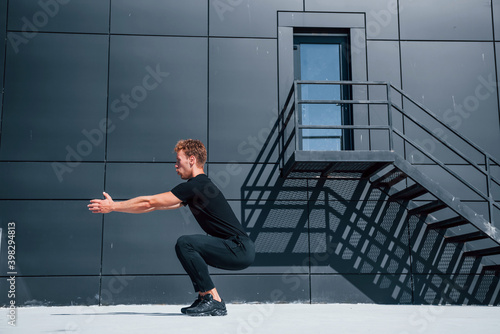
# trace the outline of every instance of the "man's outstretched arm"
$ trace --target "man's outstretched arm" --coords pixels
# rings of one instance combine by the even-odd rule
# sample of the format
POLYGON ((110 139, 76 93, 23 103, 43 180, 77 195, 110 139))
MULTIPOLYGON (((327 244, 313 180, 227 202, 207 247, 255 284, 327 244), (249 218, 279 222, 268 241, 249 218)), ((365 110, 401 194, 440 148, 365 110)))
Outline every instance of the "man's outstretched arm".
POLYGON ((176 209, 182 206, 182 202, 177 197, 170 192, 163 193, 151 196, 142 196, 130 199, 130 200, 118 202, 113 201, 110 195, 105 192, 103 192, 105 199, 93 199, 88 206, 89 210, 95 213, 123 212, 130 213, 144 213, 156 210, 163 210, 176 209))

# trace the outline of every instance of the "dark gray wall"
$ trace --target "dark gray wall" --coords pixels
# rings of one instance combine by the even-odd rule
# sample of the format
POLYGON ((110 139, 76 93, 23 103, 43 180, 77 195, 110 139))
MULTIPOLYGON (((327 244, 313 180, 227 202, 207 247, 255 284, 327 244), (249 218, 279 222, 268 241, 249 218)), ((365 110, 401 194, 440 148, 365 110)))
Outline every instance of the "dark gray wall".
MULTIPOLYGON (((480 3, 463 0, 367 0, 361 1, 301 0, 233 1, 221 0, 157 1, 111 0, 33 1, 19 0, 1 2, 0 8, 0 74, 2 89, 0 152, 0 291, 7 291, 7 223, 16 222, 17 305, 119 304, 124 303, 189 303, 192 299, 193 290, 172 249, 179 235, 202 232, 187 210, 139 215, 120 214, 94 215, 87 211, 87 202, 107 190, 116 200, 167 191, 181 181, 175 173, 173 147, 178 139, 194 137, 204 141, 208 149, 208 173, 220 186, 258 247, 255 265, 238 273, 212 270, 217 287, 227 302, 274 301, 425 304, 500 304, 498 277, 480 275, 478 260, 461 258, 461 249, 445 243, 439 234, 426 230, 422 221, 407 220, 406 209, 386 201, 384 196, 365 182, 280 179, 275 124, 284 93, 289 89, 291 26, 348 27, 353 35, 353 75, 356 79, 390 81, 498 159, 500 135, 497 81, 497 55, 500 2, 480 3), (474 97, 479 104, 459 109, 474 97)), ((448 181, 441 181, 481 213, 487 212, 483 203, 448 181)), ((481 183, 467 165, 457 161, 447 161, 461 174, 481 183)), ((441 174, 423 163, 421 169, 438 180, 441 174)), ((7 293, 0 293, 0 305, 8 304, 7 293)))

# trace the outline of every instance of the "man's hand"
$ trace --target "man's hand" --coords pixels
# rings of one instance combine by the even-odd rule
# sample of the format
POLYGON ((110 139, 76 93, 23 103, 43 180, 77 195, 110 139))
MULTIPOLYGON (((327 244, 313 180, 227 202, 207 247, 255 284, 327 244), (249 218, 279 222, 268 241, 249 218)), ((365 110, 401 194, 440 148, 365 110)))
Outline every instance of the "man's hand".
POLYGON ((95 199, 91 200, 89 205, 88 206, 89 210, 93 212, 94 213, 104 213, 102 214, 108 213, 114 211, 113 207, 115 202, 113 200, 110 195, 105 192, 103 192, 105 199, 101 200, 102 199, 95 199))

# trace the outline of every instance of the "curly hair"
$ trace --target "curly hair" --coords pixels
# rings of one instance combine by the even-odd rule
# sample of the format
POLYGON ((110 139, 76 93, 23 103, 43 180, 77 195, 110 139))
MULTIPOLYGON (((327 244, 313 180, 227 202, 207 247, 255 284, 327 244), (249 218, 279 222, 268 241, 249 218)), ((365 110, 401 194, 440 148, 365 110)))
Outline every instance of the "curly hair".
POLYGON ((207 153, 206 149, 204 145, 200 140, 194 139, 187 139, 183 140, 179 140, 173 150, 177 153, 182 150, 188 157, 193 156, 196 158, 198 167, 203 167, 207 159, 207 153))

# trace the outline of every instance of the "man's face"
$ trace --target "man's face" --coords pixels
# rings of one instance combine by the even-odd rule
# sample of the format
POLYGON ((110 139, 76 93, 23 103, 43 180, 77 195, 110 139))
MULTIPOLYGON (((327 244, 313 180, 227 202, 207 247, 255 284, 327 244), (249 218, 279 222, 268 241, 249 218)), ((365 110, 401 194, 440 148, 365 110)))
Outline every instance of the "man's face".
POLYGON ((187 156, 184 151, 185 150, 180 150, 182 151, 177 152, 177 158, 175 167, 176 169, 177 174, 183 179, 189 179, 191 175, 192 165, 191 167, 189 159, 187 156))

